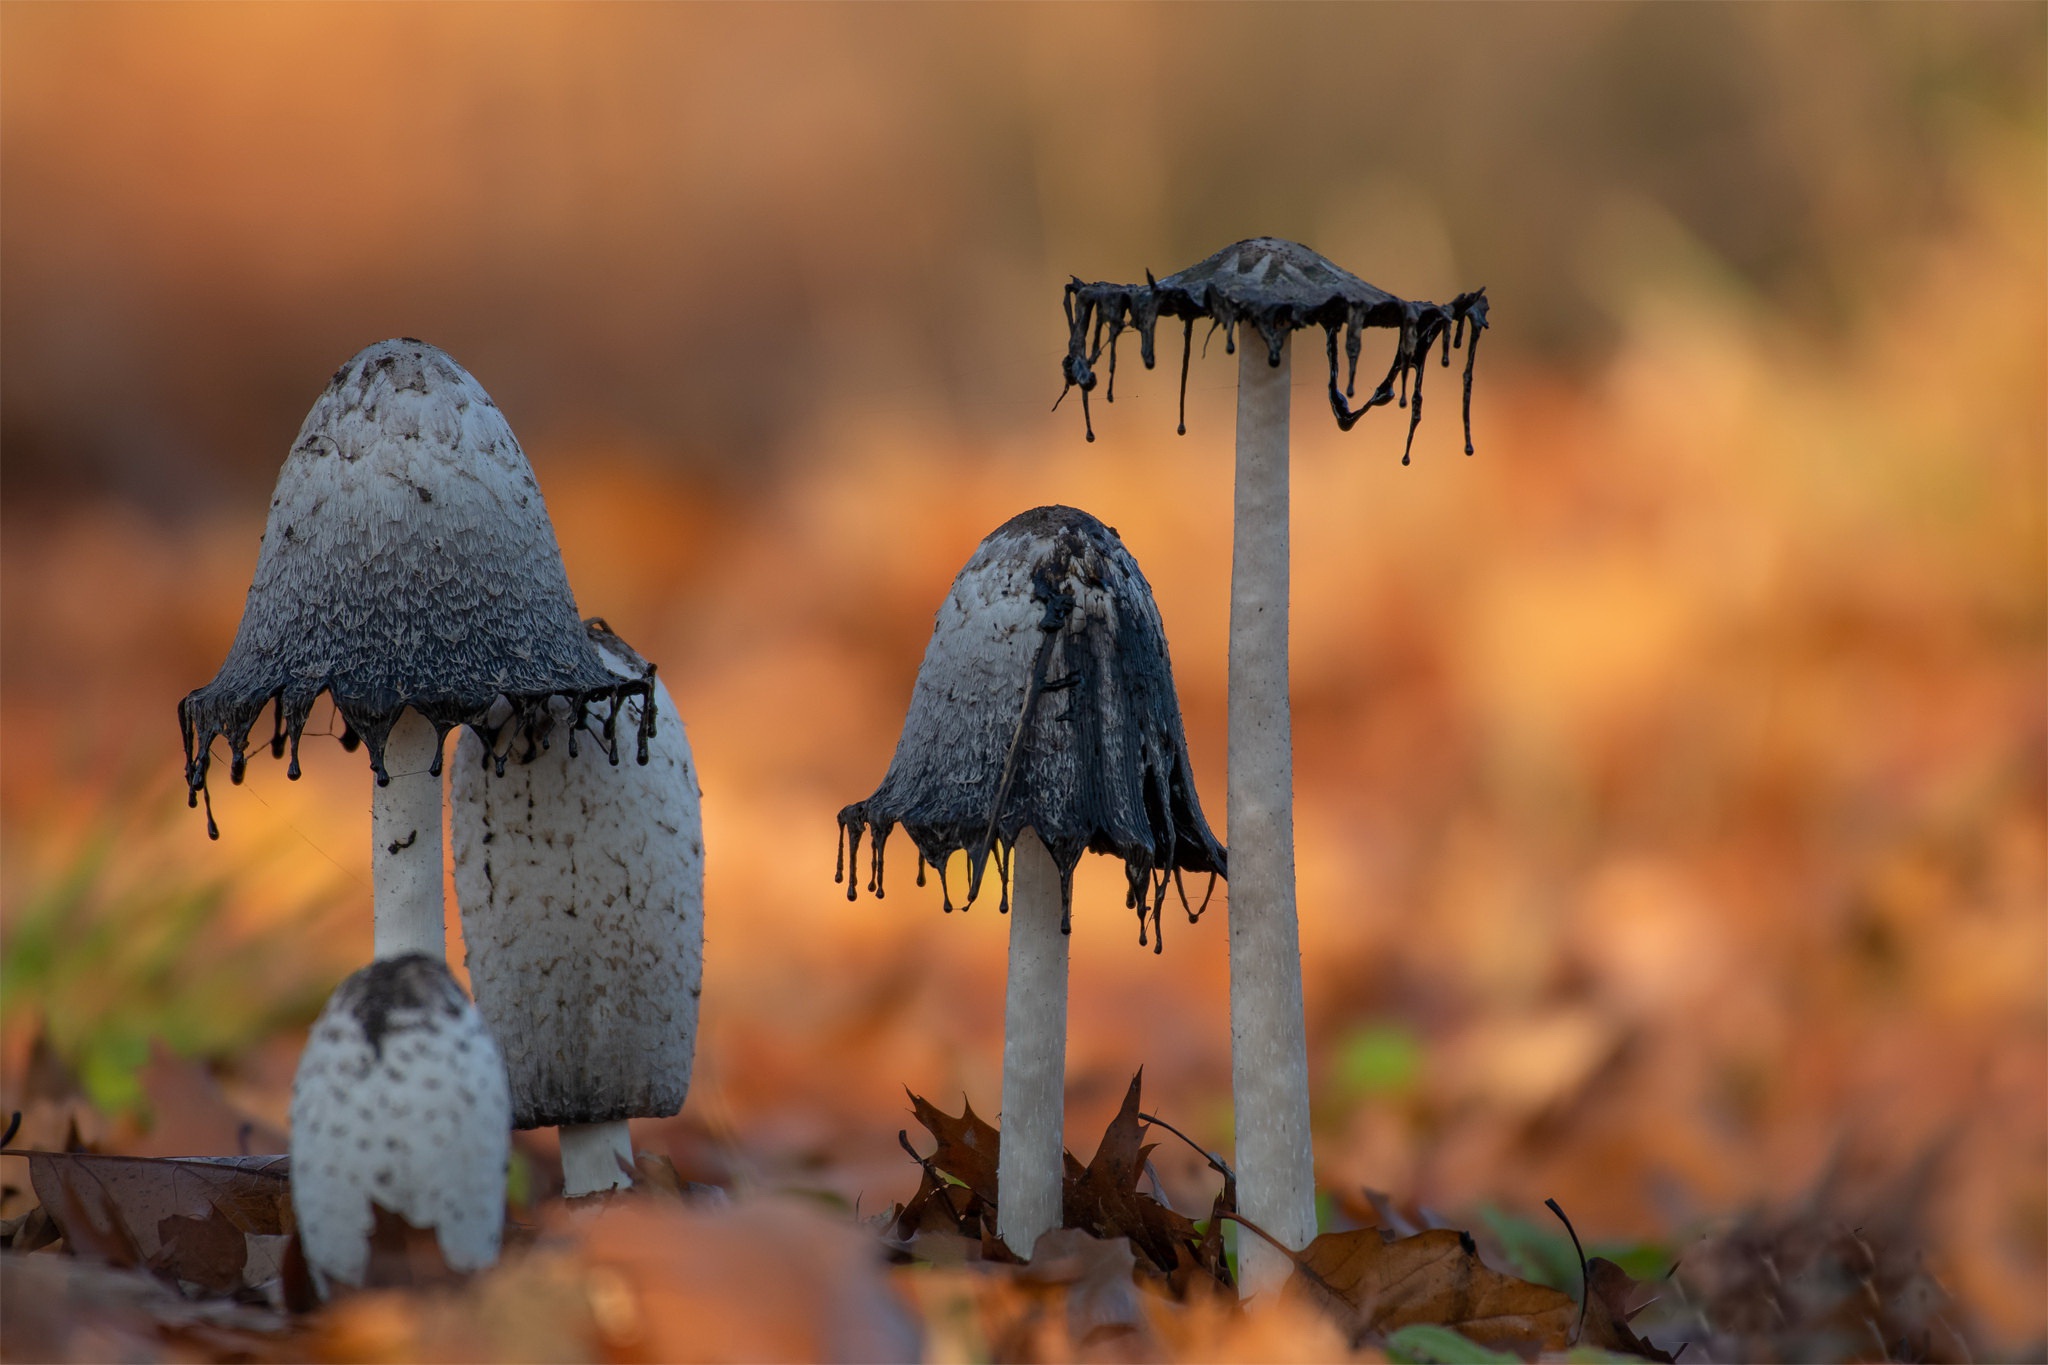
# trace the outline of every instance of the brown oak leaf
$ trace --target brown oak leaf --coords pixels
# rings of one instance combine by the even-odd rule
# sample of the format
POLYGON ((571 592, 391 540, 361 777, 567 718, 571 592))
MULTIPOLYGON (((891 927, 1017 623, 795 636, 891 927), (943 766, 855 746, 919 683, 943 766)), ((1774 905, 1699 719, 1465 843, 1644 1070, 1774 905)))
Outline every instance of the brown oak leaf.
POLYGON ((1512 1350, 1523 1355, 1568 1349, 1579 1316, 1577 1304, 1566 1294, 1495 1271, 1482 1262, 1468 1234, 1448 1229, 1432 1229, 1407 1238, 1389 1239, 1376 1228, 1319 1235, 1297 1256, 1290 1290, 1322 1305, 1347 1328, 1355 1344, 1417 1322, 1451 1327, 1483 1346, 1512 1350))

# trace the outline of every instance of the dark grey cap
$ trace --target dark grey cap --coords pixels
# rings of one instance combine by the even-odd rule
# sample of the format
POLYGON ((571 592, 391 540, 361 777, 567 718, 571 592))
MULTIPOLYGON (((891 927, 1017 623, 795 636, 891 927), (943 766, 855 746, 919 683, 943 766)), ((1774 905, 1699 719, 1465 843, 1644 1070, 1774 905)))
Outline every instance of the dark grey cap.
POLYGON ((1330 401, 1340 427, 1348 431, 1368 409, 1394 400, 1399 379, 1402 405, 1408 407, 1407 374, 1415 375, 1409 442, 1420 419, 1423 365, 1433 344, 1442 337, 1445 366, 1452 348, 1463 345, 1467 322, 1472 330, 1464 375, 1466 451, 1470 455, 1470 392, 1479 332, 1488 325, 1485 289, 1459 295, 1448 305, 1403 300, 1351 275, 1304 245, 1263 236, 1238 242, 1177 274, 1141 285, 1070 282, 1063 296, 1071 335, 1062 368, 1067 387, 1080 387, 1089 440, 1094 440, 1087 400, 1097 381, 1093 368, 1107 345, 1110 383, 1106 398, 1113 403, 1116 340, 1127 327, 1140 332, 1142 361, 1149 370, 1155 364, 1154 329, 1161 315, 1183 319, 1182 434, 1188 361, 1194 322, 1203 317, 1225 330, 1226 352, 1235 351, 1237 325, 1248 322, 1265 339, 1273 365, 1279 365, 1282 340, 1290 331, 1317 324, 1327 332, 1330 401), (1345 400, 1355 393, 1356 371, 1365 327, 1399 329, 1400 339, 1392 365, 1377 389, 1355 410, 1345 400), (1345 331, 1346 383, 1338 384, 1337 334, 1345 331))
POLYGON ((550 698, 568 700, 580 726, 593 703, 606 703, 598 740, 617 759, 609 725, 626 696, 649 696, 651 681, 621 679, 608 670, 584 632, 540 492, 525 454, 488 393, 449 356, 426 343, 405 339, 373 344, 337 371, 306 419, 277 482, 252 585, 233 647, 215 679, 179 704, 190 793, 195 805, 206 787, 212 740, 225 735, 232 751, 231 780, 242 777, 250 729, 267 706, 276 706, 272 754, 291 749, 290 777, 298 776, 297 746, 317 696, 328 692, 345 723, 344 745, 362 740, 381 784, 385 738, 404 707, 421 712, 442 734, 462 724, 487 729, 495 752, 505 753, 505 726, 486 728, 486 715, 501 696, 510 703, 512 734, 526 738, 528 753, 548 736, 550 698))
POLYGON ((1162 624, 1146 579, 1111 528, 1073 507, 1047 506, 1022 513, 986 537, 957 577, 938 615, 890 769, 875 794, 842 810, 841 874, 855 897, 862 834, 874 831, 869 891, 883 895, 883 847, 893 827, 901 823, 918 848, 920 884, 926 863, 939 868, 946 910, 953 909, 942 871, 950 854, 964 850, 969 856, 968 902, 975 898, 991 851, 1005 873, 1015 840, 1027 826, 1037 832, 1061 872, 1063 903, 1070 906, 1072 873, 1084 850, 1114 855, 1126 863, 1130 904, 1157 929, 1168 882, 1180 871, 1224 875, 1226 854, 1202 816, 1190 767, 1162 624))

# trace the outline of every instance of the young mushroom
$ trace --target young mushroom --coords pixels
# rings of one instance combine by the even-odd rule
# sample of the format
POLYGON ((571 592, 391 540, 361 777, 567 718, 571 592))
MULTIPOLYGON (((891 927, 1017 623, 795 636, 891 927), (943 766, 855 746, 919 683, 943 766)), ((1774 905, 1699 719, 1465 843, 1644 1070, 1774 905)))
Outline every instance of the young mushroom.
POLYGON ((1122 858, 1142 943, 1162 946, 1160 917, 1168 887, 1184 872, 1225 874, 1225 855, 1199 809, 1161 621, 1149 585, 1113 530, 1083 511, 1050 505, 1020 514, 990 534, 972 554, 939 610, 892 763, 875 794, 842 810, 839 875, 856 897, 862 836, 873 830, 869 891, 884 895, 884 848, 892 828, 901 823, 917 847, 919 885, 928 865, 938 868, 944 909, 953 910, 946 869, 952 854, 967 855, 966 904, 972 904, 993 855, 1005 911, 1011 911, 998 1181, 998 1231, 1011 1250, 1028 1259, 1040 1235, 1060 1225, 1068 946, 1073 873, 1084 850, 1122 858))
MULTIPOLYGON (((290 755, 289 778, 299 776, 299 744, 318 695, 328 693, 342 720, 344 748, 366 744, 374 774, 372 858, 376 956, 421 952, 444 958, 441 770, 444 735, 456 725, 486 726, 493 703, 506 702, 492 735, 500 758, 521 739, 529 757, 547 740, 558 701, 578 723, 592 706, 608 707, 600 742, 616 760, 610 720, 628 697, 649 695, 650 681, 615 677, 585 637, 543 501, 527 459, 489 394, 444 352, 405 338, 371 345, 338 370, 309 414, 279 476, 241 624, 219 675, 179 704, 190 802, 207 799, 209 834, 218 837, 207 789, 213 739, 227 738, 232 782, 242 781, 250 731, 266 707, 275 707, 272 756, 290 755)), ((641 762, 653 713, 642 717, 641 762)))
MULTIPOLYGON (((1465 449, 1470 455, 1470 393, 1479 334, 1488 325, 1485 290, 1459 295, 1448 305, 1405 301, 1385 293, 1292 241, 1259 237, 1234 244, 1180 273, 1141 285, 1072 282, 1064 292, 1070 344, 1062 367, 1067 387, 1080 387, 1087 438, 1095 439, 1088 404, 1105 343, 1113 402, 1117 337, 1127 328, 1138 330, 1144 366, 1154 366, 1154 328, 1162 315, 1183 321, 1180 433, 1185 434, 1185 391, 1194 324, 1205 317, 1240 356, 1229 669, 1228 829, 1234 853, 1229 915, 1234 1102, 1239 1206, 1245 1216, 1291 1247, 1302 1248, 1316 1234, 1305 1028, 1294 876, 1291 722, 1288 689, 1290 336, 1297 329, 1319 325, 1326 334, 1329 400, 1340 429, 1349 430, 1366 411, 1396 399, 1409 408, 1408 445, 1421 418, 1425 363, 1440 340, 1444 366, 1471 329, 1464 373, 1465 449), (1367 326, 1399 330, 1392 366, 1372 394, 1352 408, 1362 333, 1367 326), (1264 346, 1238 345, 1241 325, 1254 330, 1264 346), (1338 334, 1343 331, 1345 382, 1339 386, 1338 334)), ((1246 1239, 1240 1283, 1247 1295, 1278 1286, 1289 1263, 1259 1239, 1246 1239)))
POLYGON ((510 1145, 510 1105, 505 1068, 485 1023, 438 956, 410 954, 377 960, 340 983, 314 1025, 295 1077, 290 1110, 291 1194, 304 1253, 323 1296, 334 1282, 361 1287, 372 1278, 372 1240, 379 1208, 422 1231, 432 1230, 447 1268, 464 1273, 484 1268, 498 1259, 510 1145))
MULTIPOLYGON (((476 1001, 504 1050, 511 1079, 515 1127, 559 1126, 566 1195, 580 1196, 632 1183, 628 1118, 668 1116, 680 1110, 690 1083, 702 969, 703 922, 700 796, 686 734, 652 667, 598 619, 586 626, 606 666, 621 680, 649 680, 660 719, 645 766, 611 772, 599 752, 562 747, 500 772, 487 746, 471 732, 460 736, 450 790, 454 880, 476 1001)), ((637 725, 644 703, 636 698, 624 707, 624 722, 637 725)), ((558 723, 568 724, 568 703, 556 702, 558 723)))

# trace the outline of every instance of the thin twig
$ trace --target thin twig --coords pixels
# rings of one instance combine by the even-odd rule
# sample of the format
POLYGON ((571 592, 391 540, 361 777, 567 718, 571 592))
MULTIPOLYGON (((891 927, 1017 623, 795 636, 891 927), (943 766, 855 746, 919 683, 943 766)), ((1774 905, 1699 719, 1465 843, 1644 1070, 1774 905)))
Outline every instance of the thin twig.
POLYGON ((1235 1180, 1234 1171, 1216 1155, 1203 1148, 1182 1132, 1171 1124, 1155 1116, 1141 1112, 1136 1116, 1143 1122, 1161 1127, 1181 1140, 1204 1157, 1211 1168, 1231 1181, 1235 1180))
POLYGON ((1577 1254, 1581 1273, 1581 1302, 1578 1323, 1571 1343, 1576 1346, 1581 1339, 1590 1295, 1590 1283, 1588 1263, 1580 1241, 1571 1222, 1555 1199, 1550 1198, 1545 1201, 1546 1206, 1564 1224, 1577 1254))

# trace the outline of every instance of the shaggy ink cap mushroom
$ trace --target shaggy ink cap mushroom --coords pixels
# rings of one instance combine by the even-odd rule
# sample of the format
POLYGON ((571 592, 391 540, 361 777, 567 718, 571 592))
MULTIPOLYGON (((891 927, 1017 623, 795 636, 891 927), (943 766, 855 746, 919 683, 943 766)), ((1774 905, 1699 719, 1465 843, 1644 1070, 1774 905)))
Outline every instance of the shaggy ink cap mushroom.
POLYGON ((945 909, 954 908, 944 872, 949 855, 965 850, 969 860, 968 904, 976 899, 989 855, 996 856, 1007 911, 1009 861, 1024 830, 1035 830, 1058 870, 1063 929, 1069 926, 1073 872, 1085 850, 1122 858, 1143 944, 1149 916, 1155 940, 1168 884, 1185 872, 1226 875, 1226 852, 1207 825, 1197 797, 1161 621, 1148 582, 1113 530, 1084 511, 1048 505, 1018 515, 987 536, 958 575, 937 617, 891 766, 875 794, 842 810, 838 877, 855 899, 861 838, 874 832, 869 891, 883 896, 884 845, 894 826, 903 825, 918 849, 920 885, 927 864, 939 869, 945 909))
MULTIPOLYGON (((278 479, 243 617, 226 661, 213 681, 188 695, 179 707, 191 804, 206 796, 212 741, 228 739, 231 781, 242 780, 250 731, 266 707, 276 708, 270 748, 297 778, 299 742, 319 694, 328 693, 344 722, 343 746, 364 742, 380 786, 386 784, 385 741, 407 707, 426 718, 441 740, 455 726, 485 727, 494 702, 510 703, 504 721, 488 735, 503 762, 502 728, 524 737, 530 758, 559 720, 549 702, 567 701, 572 717, 571 745, 594 704, 609 706, 598 728, 600 746, 616 761, 613 721, 626 698, 651 694, 648 679, 622 680, 606 668, 584 633, 537 481, 504 416, 479 383, 443 351, 414 339, 372 344, 337 371, 302 426, 278 479)), ((655 714, 643 707, 638 757, 644 763, 655 714)))
POLYGON ((480 1270, 496 1261, 500 1247, 510 1146, 510 1104, 505 1067, 482 1017, 439 958, 414 954, 379 959, 341 982, 314 1024, 295 1075, 290 1110, 291 1194, 304 1251, 323 1294, 332 1282, 362 1287, 371 1272, 371 1241, 380 1207, 418 1229, 434 1231, 445 1265, 459 1273, 480 1270))
POLYGON ((1488 326, 1485 289, 1460 294, 1448 305, 1399 299, 1342 269, 1308 248, 1280 238, 1258 237, 1235 243, 1177 274, 1140 285, 1070 282, 1063 300, 1069 326, 1069 348, 1063 362, 1064 388, 1080 388, 1088 441, 1095 440, 1087 400, 1098 382, 1094 367, 1108 349, 1108 401, 1113 402, 1117 339, 1126 328, 1139 331, 1142 361, 1148 370, 1155 365, 1154 329, 1160 316, 1178 318, 1183 324, 1179 431, 1185 435, 1185 395, 1194 324, 1205 317, 1224 330, 1226 353, 1234 353, 1240 324, 1252 326, 1266 343, 1273 367, 1281 365, 1283 339, 1294 330, 1319 325, 1326 332, 1329 401, 1340 428, 1347 431, 1371 408, 1396 400, 1410 411, 1408 447, 1421 417, 1424 367, 1431 348, 1441 340, 1443 366, 1471 329, 1463 377, 1465 449, 1471 455, 1470 397, 1479 333, 1488 326), (1363 330, 1369 327, 1398 329, 1400 339, 1386 376, 1364 402, 1352 408, 1363 330), (1343 332, 1344 384, 1339 385, 1338 334, 1343 332), (1407 391, 1413 374, 1413 402, 1407 391))
MULTIPOLYGON (((595 617, 585 624, 592 643, 617 677, 653 681, 653 704, 666 714, 646 765, 613 771, 592 749, 572 754, 563 746, 503 771, 474 732, 459 737, 449 803, 455 886, 476 1002, 503 1050, 510 1075, 515 1127, 560 1126, 567 1194, 583 1194, 625 1183, 619 1160, 631 1161, 627 1119, 673 1115, 683 1106, 691 1076, 702 974, 704 853, 699 789, 686 733, 653 666, 595 617)), ((621 715, 636 724, 644 701, 634 697, 621 715)), ((556 719, 565 722, 568 703, 557 699, 556 719)))

